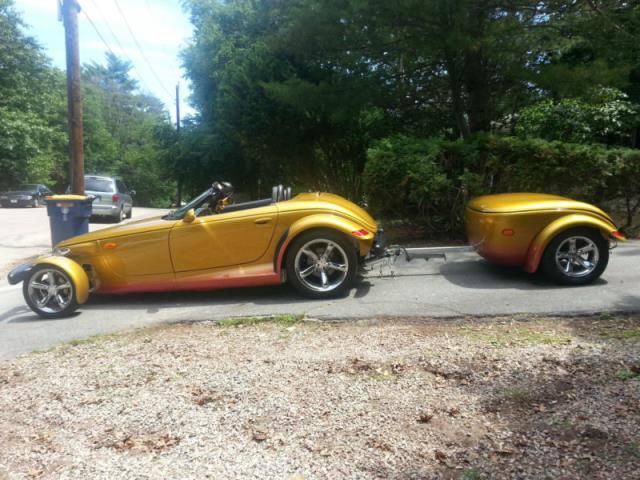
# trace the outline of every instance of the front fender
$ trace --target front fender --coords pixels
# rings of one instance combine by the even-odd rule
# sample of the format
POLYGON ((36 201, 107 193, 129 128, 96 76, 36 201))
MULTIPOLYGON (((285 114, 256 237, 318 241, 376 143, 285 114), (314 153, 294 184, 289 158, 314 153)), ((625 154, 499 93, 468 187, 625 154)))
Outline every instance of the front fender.
POLYGON ((90 285, 88 276, 80 264, 69 258, 61 256, 53 255, 54 256, 40 257, 33 262, 33 267, 36 267, 40 265, 51 265, 57 267, 65 272, 74 283, 76 295, 76 300, 78 304, 84 304, 89 296, 90 285))
POLYGON ((599 218, 584 214, 571 214, 558 219, 546 226, 534 239, 529 248, 524 270, 531 273, 537 271, 545 249, 551 240, 560 233, 570 228, 581 227, 593 228, 600 231, 607 240, 612 234, 618 231, 613 224, 599 218))
POLYGON ((344 234, 349 238, 353 239, 357 244, 360 256, 365 256, 368 254, 374 239, 375 233, 369 231, 361 225, 351 220, 341 217, 329 214, 317 214, 304 217, 296 221, 289 227, 286 239, 281 245, 278 251, 277 262, 277 270, 279 271, 284 255, 288 246, 294 238, 305 231, 312 229, 323 228, 335 230, 344 234))

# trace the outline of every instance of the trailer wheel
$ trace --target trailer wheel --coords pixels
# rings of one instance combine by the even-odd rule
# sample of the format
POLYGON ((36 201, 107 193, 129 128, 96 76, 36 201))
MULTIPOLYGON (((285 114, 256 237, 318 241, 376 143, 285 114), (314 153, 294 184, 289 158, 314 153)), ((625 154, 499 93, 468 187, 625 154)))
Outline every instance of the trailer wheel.
POLYGON ((31 309, 33 311, 41 317, 49 319, 66 317, 70 315, 79 307, 76 298, 76 289, 74 284, 70 277, 61 269, 52 265, 39 265, 33 269, 28 278, 23 281, 23 294, 26 302, 31 309))
POLYGON ((358 268, 358 259, 354 245, 341 233, 331 230, 321 229, 303 233, 293 241, 287 252, 286 264, 288 280, 292 286, 305 296, 318 299, 331 298, 345 295, 353 284, 358 268))
POLYGON ((609 245, 599 231, 587 228, 574 228, 562 232, 552 239, 545 251, 542 261, 542 269, 544 273, 556 282, 563 285, 583 285, 591 283, 601 276, 607 266, 609 258, 609 245))

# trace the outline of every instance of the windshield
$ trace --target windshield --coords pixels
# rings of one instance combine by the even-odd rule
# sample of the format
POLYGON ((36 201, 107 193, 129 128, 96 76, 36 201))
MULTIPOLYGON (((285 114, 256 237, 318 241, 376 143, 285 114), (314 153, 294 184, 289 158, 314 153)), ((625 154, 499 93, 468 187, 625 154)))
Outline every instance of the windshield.
POLYGON ((18 190, 29 191, 37 190, 37 185, 33 184, 24 184, 26 185, 21 185, 18 190))
POLYGON ((198 208, 202 204, 212 195, 212 189, 208 189, 200 195, 188 203, 184 206, 178 209, 171 211, 166 215, 162 218, 169 220, 177 220, 183 218, 187 211, 198 208))
POLYGON ((89 191, 98 192, 107 192, 109 193, 114 191, 113 185, 113 181, 110 179, 102 178, 86 177, 85 180, 85 190, 89 191))

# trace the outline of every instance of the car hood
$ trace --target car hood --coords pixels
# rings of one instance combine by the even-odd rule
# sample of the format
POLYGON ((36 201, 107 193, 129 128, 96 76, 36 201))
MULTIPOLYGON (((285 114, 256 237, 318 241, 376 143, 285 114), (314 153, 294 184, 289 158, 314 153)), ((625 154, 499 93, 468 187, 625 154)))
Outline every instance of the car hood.
POLYGON ((282 202, 278 204, 279 210, 283 211, 288 208, 293 208, 297 209, 302 208, 337 211, 348 217, 352 218, 360 223, 371 232, 375 233, 378 227, 372 216, 362 208, 354 203, 338 195, 321 192, 315 192, 313 193, 302 193, 297 195, 289 201, 282 202))
POLYGON ((470 209, 485 213, 520 213, 533 211, 550 210, 577 210, 586 212, 597 215, 604 218, 613 223, 610 217, 601 209, 593 205, 560 196, 554 195, 535 193, 505 193, 478 197, 470 201, 467 206, 470 209))
POLYGON ((169 229, 175 224, 176 220, 163 220, 161 216, 157 216, 139 220, 131 221, 103 229, 70 238, 59 243, 56 247, 66 247, 81 243, 89 242, 130 235, 159 230, 169 229))

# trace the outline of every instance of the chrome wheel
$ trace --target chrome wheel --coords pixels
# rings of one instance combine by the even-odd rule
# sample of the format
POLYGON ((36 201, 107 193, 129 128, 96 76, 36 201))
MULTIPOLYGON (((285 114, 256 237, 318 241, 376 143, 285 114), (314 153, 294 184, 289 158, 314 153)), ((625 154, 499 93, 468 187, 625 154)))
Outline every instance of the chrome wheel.
POLYGON ((595 270, 598 265, 600 256, 599 248, 593 240, 585 236, 572 236, 563 240, 558 246, 555 253, 555 260, 557 268, 565 275, 569 277, 576 278, 584 277, 589 275, 595 270))
POLYGON ((26 292, 29 297, 30 303, 40 311, 46 314, 56 314, 61 312, 68 308, 73 302, 74 292, 71 280, 64 273, 57 269, 45 268, 35 272, 28 281, 27 285, 26 292))
POLYGON ((349 259, 344 249, 336 242, 328 239, 318 238, 307 242, 298 250, 294 260, 295 273, 300 282, 308 289, 317 292, 329 292, 338 288, 344 283, 349 271, 349 259))

